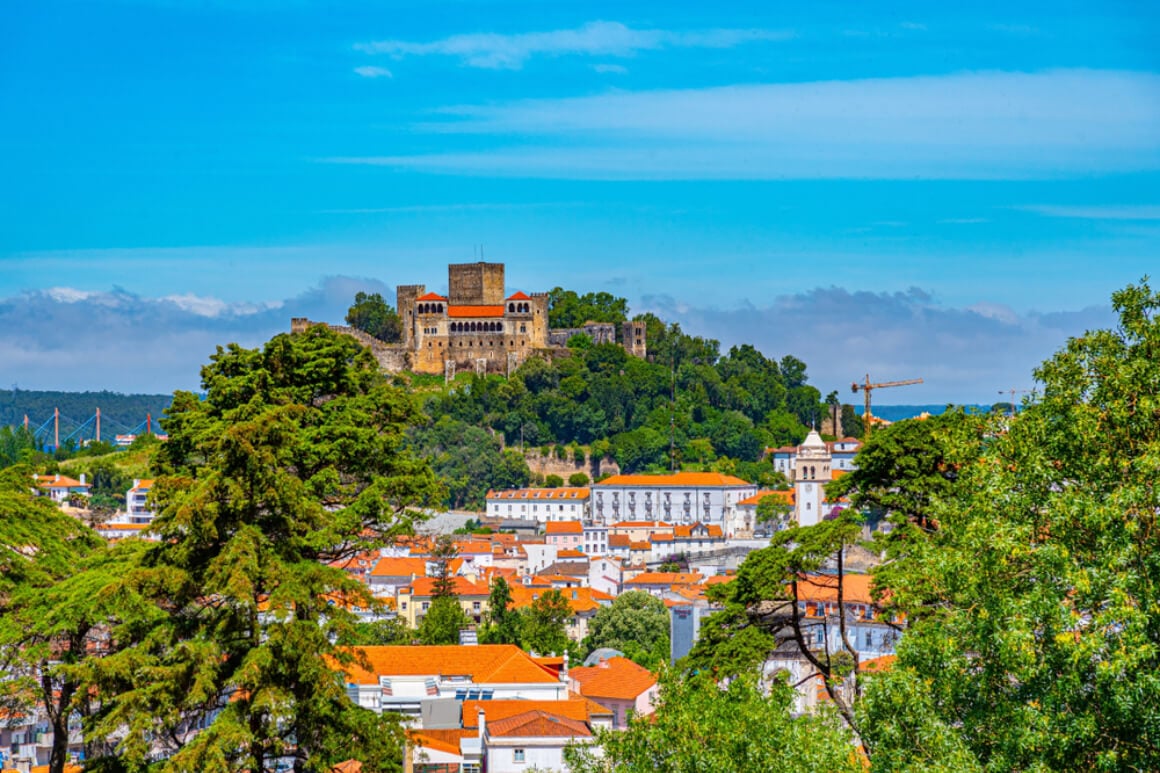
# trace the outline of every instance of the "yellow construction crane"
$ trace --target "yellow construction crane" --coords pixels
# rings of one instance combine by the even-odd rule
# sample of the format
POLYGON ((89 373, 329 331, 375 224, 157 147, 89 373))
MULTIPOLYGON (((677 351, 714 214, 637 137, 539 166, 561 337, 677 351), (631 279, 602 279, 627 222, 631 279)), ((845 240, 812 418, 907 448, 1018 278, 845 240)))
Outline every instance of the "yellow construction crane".
POLYGON ((924 383, 922 378, 905 380, 876 383, 871 382, 867 373, 864 383, 852 382, 852 391, 856 393, 860 390, 864 392, 865 402, 864 425, 864 439, 868 440, 871 434, 872 423, 871 402, 871 394, 874 389, 903 386, 924 383))
POLYGON ((1016 407, 1015 400, 1016 394, 1035 394, 1037 390, 1011 388, 1007 390, 999 390, 999 395, 1010 394, 1010 407, 1009 416, 1013 417, 1016 412, 1016 407))

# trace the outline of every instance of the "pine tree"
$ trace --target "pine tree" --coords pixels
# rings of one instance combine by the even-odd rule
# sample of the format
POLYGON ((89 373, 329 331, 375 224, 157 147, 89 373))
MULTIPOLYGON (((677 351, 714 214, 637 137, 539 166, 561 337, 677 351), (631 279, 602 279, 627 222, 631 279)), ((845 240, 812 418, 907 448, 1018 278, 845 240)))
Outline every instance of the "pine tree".
POLYGON ((346 605, 374 606, 368 589, 329 563, 382 545, 411 528, 414 507, 437 501, 442 492, 427 466, 407 451, 403 432, 418 416, 408 397, 385 383, 371 354, 351 338, 318 326, 299 334, 277 336, 259 350, 221 347, 201 373, 205 397, 178 392, 163 424, 171 439, 159 450, 160 473, 153 492, 160 512, 153 525, 160 538, 120 583, 151 597, 156 614, 150 622, 117 632, 123 647, 94 665, 90 676, 105 701, 92 733, 114 741, 120 763, 133 768, 160 751, 166 771, 268 771, 291 759, 294 771, 323 771, 355 750, 368 770, 395 769, 401 756, 401 732, 394 721, 358 707, 346 697, 341 666, 355 656, 331 643, 351 637, 356 620, 346 605))

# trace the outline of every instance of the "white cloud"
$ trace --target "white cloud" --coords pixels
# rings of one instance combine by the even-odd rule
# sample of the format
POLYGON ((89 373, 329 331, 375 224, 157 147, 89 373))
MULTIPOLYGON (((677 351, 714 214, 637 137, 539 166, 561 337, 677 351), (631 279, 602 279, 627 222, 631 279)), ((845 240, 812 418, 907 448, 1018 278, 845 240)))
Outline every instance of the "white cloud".
POLYGON ((355 73, 365 78, 393 78, 392 72, 385 68, 377 66, 361 66, 353 69, 355 73))
POLYGON ((558 56, 567 55, 629 57, 640 51, 667 48, 726 48, 757 41, 783 40, 793 36, 790 32, 759 29, 715 29, 684 31, 653 29, 633 29, 619 22, 593 21, 574 29, 512 34, 484 33, 460 34, 429 42, 387 40, 358 44, 355 49, 372 54, 386 54, 398 59, 408 56, 440 55, 457 57, 467 66, 490 69, 520 69, 533 56, 558 56))
POLYGON ((1001 304, 983 300, 965 309, 945 306, 919 287, 895 293, 877 293, 829 287, 777 298, 773 303, 759 307, 743 302, 727 309, 693 306, 666 296, 645 298, 646 307, 667 319, 677 320, 685 331, 718 339, 724 352, 731 346, 750 342, 771 358, 792 354, 807 362, 810 382, 824 393, 837 388, 846 394, 850 382, 868 372, 875 379, 923 378, 925 383, 882 398, 883 403, 991 403, 998 389, 1032 385, 1032 369, 1065 345, 1069 336, 1081 335, 1085 330, 1110 327, 1116 322, 1110 308, 1090 308, 1079 311, 1021 314, 1001 304))
POLYGON ((67 287, 53 287, 45 290, 44 293, 54 300, 63 303, 74 303, 82 301, 92 297, 96 293, 67 287))
POLYGON ((1160 220, 1160 205, 1104 205, 1076 206, 1054 205, 1028 205, 1015 208, 1051 217, 1102 220, 1128 220, 1151 221, 1160 220))
POLYGON ((127 392, 166 392, 197 387, 199 369, 218 346, 233 342, 253 347, 288 329, 291 316, 301 316, 333 322, 340 321, 357 291, 390 292, 380 281, 331 276, 314 288, 289 299, 268 303, 230 302, 190 293, 153 298, 118 289, 100 292, 60 288, 28 292, 0 299, 0 363, 20 378, 21 387, 36 389, 108 389, 127 392))
POLYGON ((424 130, 494 137, 496 149, 414 156, 336 157, 331 162, 375 164, 442 173, 605 179, 953 178, 958 179, 1046 178, 1088 173, 1160 169, 1160 74, 1117 71, 1057 70, 1036 73, 976 72, 937 76, 728 86, 700 89, 616 92, 586 97, 518 101, 501 105, 470 105, 445 108, 424 130))

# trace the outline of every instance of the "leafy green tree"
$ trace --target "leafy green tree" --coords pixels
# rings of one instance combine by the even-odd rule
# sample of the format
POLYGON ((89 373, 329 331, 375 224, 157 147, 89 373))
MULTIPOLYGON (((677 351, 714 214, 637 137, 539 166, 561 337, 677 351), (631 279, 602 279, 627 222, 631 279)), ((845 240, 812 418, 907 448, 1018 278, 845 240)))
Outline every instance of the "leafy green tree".
POLYGON ((739 773, 822 773, 855 773, 866 770, 854 749, 849 736, 830 711, 792 717, 793 688, 778 680, 765 690, 752 675, 719 684, 705 674, 681 678, 673 671, 661 676, 659 697, 653 715, 631 717, 627 730, 600 730, 592 746, 574 745, 565 750, 569 769, 578 773, 604 773, 610 769, 627 773, 700 773, 704 771, 735 771, 739 773))
POLYGON ((581 472, 577 472, 570 475, 568 481, 568 485, 571 487, 587 487, 590 483, 590 477, 585 473, 581 472))
POLYGON ((205 398, 178 391, 163 424, 171 439, 158 450, 159 473, 153 492, 160 513, 152 525, 160 540, 145 549, 139 564, 108 590, 133 589, 153 602, 149 621, 115 631, 118 650, 92 664, 89 676, 103 701, 90 733, 116 744, 116 755, 125 767, 139 767, 161 747, 166 771, 270 770, 281 759, 290 758, 296 771, 324 770, 356 748, 367 767, 392 769, 399 759, 401 734, 395 721, 354 705, 346 695, 341 666, 357 657, 332 643, 350 637, 357 618, 335 598, 366 607, 374 603, 367 588, 333 563, 379 547, 411 529, 415 508, 437 501, 441 492, 429 468, 406 448, 404 429, 418 418, 411 399, 386 383, 372 355, 354 340, 319 326, 299 334, 277 336, 260 349, 220 348, 201 372, 205 398), (181 730, 193 724, 206 726, 192 737, 181 730))
POLYGON ((432 424, 413 429, 411 433, 415 447, 419 454, 429 459, 432 468, 446 487, 447 496, 443 504, 452 508, 483 509, 487 491, 523 487, 531 481, 531 473, 523 456, 517 451, 502 448, 501 441, 486 430, 445 415, 432 424))
POLYGON ((843 430, 843 434, 848 437, 862 438, 864 434, 864 424, 863 419, 856 411, 853 405, 846 404, 841 405, 841 425, 843 430))
POLYGON ((446 534, 440 534, 436 539, 431 551, 432 566, 431 575, 433 581, 432 598, 457 597, 456 590, 455 575, 451 569, 450 563, 458 556, 458 548, 452 535, 446 534))
POLYGON ((100 625, 111 616, 109 601, 94 594, 95 569, 78 576, 78 568, 99 563, 105 554, 103 539, 49 502, 30 493, 30 469, 15 465, 0 472, 0 671, 6 676, 0 683, 0 714, 7 716, 28 714, 38 705, 44 709, 53 738, 49 762, 49 773, 62 773, 68 757, 70 719, 84 697, 84 683, 70 669, 101 643, 100 625))
POLYGON ((458 597, 452 595, 434 597, 418 628, 418 638, 422 644, 437 645, 458 644, 460 631, 471 626, 471 622, 464 611, 458 597))
POLYGON ((343 647, 356 646, 403 645, 411 645, 416 638, 416 632, 408 627, 405 621, 397 618, 356 623, 345 638, 339 642, 343 647))
POLYGON ((607 292, 598 292, 579 295, 574 291, 557 287, 549 292, 549 325, 553 328, 577 328, 589 321, 619 323, 627 320, 628 306, 626 299, 617 297, 607 292))
POLYGON ((762 649, 767 653, 781 645, 790 645, 809 664, 823 682, 839 715, 855 735, 861 734, 856 708, 861 689, 860 681, 846 679, 858 666, 859 656, 846 627, 852 615, 845 602, 845 552, 860 540, 861 520, 858 515, 847 510, 836 517, 812 526, 787 529, 774 534, 769 547, 750 553, 740 567, 735 581, 710 589, 711 595, 725 607, 702 622, 701 637, 687 657, 688 665, 725 676, 734 675, 720 670, 723 666, 749 668, 763 662, 762 649), (824 582, 835 590, 834 612, 819 619, 806 617, 802 609, 803 584, 823 581, 810 579, 833 564, 835 569, 826 572, 824 582), (827 633, 818 645, 816 633, 827 632, 831 626, 839 631, 836 648, 827 633), (739 639, 727 646, 724 656, 713 648, 730 639, 739 639), (760 632, 741 635, 748 628, 758 628, 760 632))
POLYGON ((395 343, 402 339, 402 322, 395 309, 386 302, 380 293, 368 294, 360 291, 356 294, 353 305, 349 308, 345 318, 348 325, 387 343, 395 343))
POLYGON ((544 592, 527 607, 521 611, 519 627, 522 648, 541 653, 564 653, 568 645, 566 625, 572 615, 571 606, 559 590, 552 589, 544 592))
POLYGON ((869 681, 862 725, 876 766, 884 770, 920 770, 949 752, 966 755, 974 768, 988 770, 1160 770, 1160 531, 1160 489, 1156 485, 1160 439, 1160 297, 1144 281, 1112 295, 1119 326, 1076 337, 1035 371, 1044 397, 1014 418, 990 415, 982 447, 952 439, 944 455, 969 458, 958 468, 959 482, 948 489, 937 480, 925 513, 937 527, 886 555, 891 571, 878 576, 893 605, 909 617, 894 669, 869 681))
POLYGON ((589 631, 585 644, 589 651, 602 647, 607 647, 621 651, 628 657, 646 668, 654 668, 668 660, 670 647, 670 627, 668 610, 661 600, 644 591, 629 591, 620 595, 608 606, 600 608, 589 623, 589 631))
POLYGON ((0 426, 0 469, 18 464, 32 464, 43 454, 32 431, 19 427, 0 426))
POLYGON ((554 474, 550 474, 545 477, 545 487, 550 488, 558 488, 564 485, 564 480, 561 476, 554 474))
POLYGON ((480 636, 480 642, 488 644, 520 644, 520 615, 511 607, 512 601, 511 590, 506 580, 501 576, 495 578, 490 589, 486 622, 480 636))
POLYGON ((756 508, 756 518, 759 523, 784 524, 788 523, 794 507, 786 501, 777 496, 766 496, 759 501, 756 508))

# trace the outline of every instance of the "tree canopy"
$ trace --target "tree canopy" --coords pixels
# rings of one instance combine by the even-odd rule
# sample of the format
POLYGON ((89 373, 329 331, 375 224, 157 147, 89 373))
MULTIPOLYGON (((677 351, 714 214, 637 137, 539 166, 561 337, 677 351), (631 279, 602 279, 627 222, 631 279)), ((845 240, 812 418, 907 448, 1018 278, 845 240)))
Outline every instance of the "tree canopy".
POLYGON ((205 398, 178 391, 163 425, 171 438, 160 450, 154 495, 159 512, 153 527, 160 538, 117 583, 152 600, 155 612, 134 624, 114 628, 115 651, 89 665, 88 676, 104 698, 90 732, 115 744, 115 755, 127 765, 140 764, 161 745, 170 771, 270 770, 281 759, 290 758, 298 771, 325 770, 357 747, 369 769, 393 769, 398 763, 400 732, 391 720, 355 706, 347 698, 338 666, 354 657, 331 642, 352 637, 355 618, 346 605, 376 606, 366 587, 330 563, 373 548, 410 529, 414 508, 438 501, 440 489, 429 468, 408 450, 403 430, 418 419, 410 399, 385 383, 371 354, 352 339, 319 326, 295 335, 278 335, 261 349, 220 348, 201 372, 205 398), (206 729, 191 738, 180 730, 191 722, 204 723, 206 729))
POLYGON ((602 773, 611 769, 627 773, 700 773, 704 771, 734 771, 738 773, 814 773, 829 772, 856 773, 864 770, 847 733, 831 712, 793 717, 790 713, 793 689, 780 680, 763 688, 751 674, 720 685, 705 674, 682 678, 672 671, 661 677, 659 698, 652 716, 633 716, 626 730, 599 730, 596 741, 603 751, 594 755, 590 747, 578 745, 565 750, 569 768, 577 773, 602 773))
POLYGON ((982 770, 1151 770, 1160 768, 1160 531, 1160 490, 1155 486, 1160 460, 1160 299, 1144 282, 1113 294, 1119 327, 1077 336, 1035 372, 1044 396, 1015 417, 991 415, 983 449, 952 436, 948 441, 950 456, 975 457, 959 467, 959 483, 949 489, 932 480, 937 495, 924 505, 936 527, 925 538, 891 546, 880 580, 910 621, 893 670, 875 677, 868 688, 863 725, 876 769, 918 770, 951 753, 982 770))
POLYGON ((360 291, 355 296, 353 305, 349 308, 345 317, 347 324, 375 338, 387 343, 395 343, 402 339, 402 321, 393 307, 386 302, 380 293, 368 294, 360 291))
POLYGON ((655 668, 668 660, 670 652, 669 614, 664 602, 645 591, 630 591, 620 594, 610 605, 599 608, 589 623, 588 636, 584 642, 589 652, 603 646, 621 651, 628 657, 646 668, 655 668))

